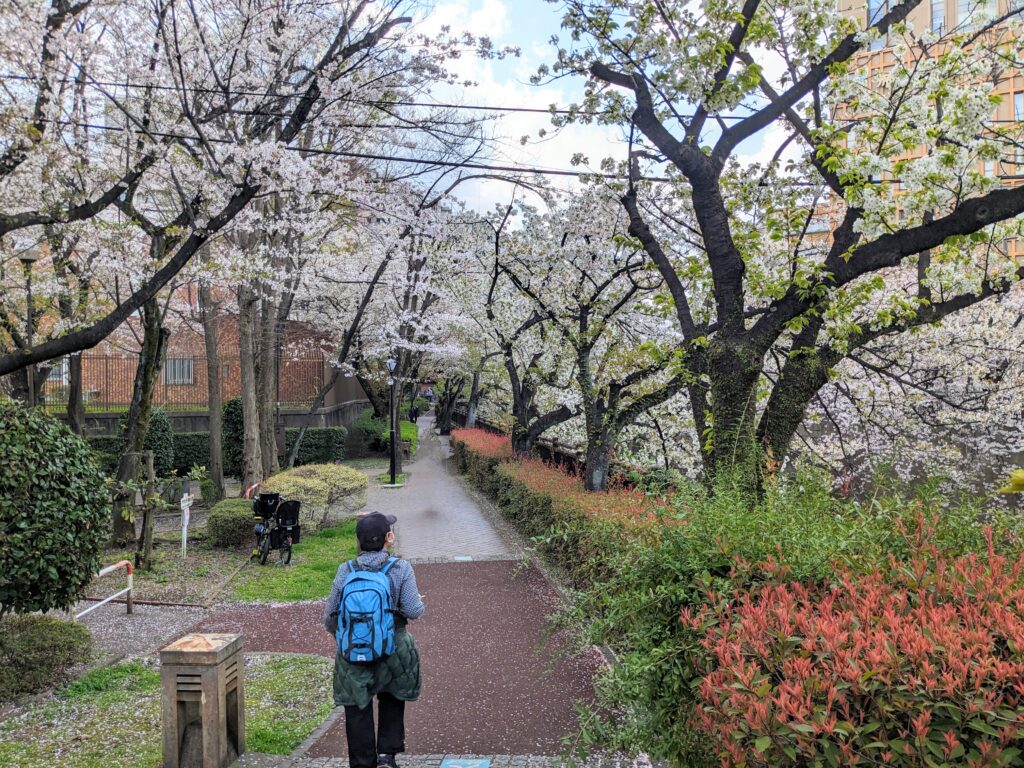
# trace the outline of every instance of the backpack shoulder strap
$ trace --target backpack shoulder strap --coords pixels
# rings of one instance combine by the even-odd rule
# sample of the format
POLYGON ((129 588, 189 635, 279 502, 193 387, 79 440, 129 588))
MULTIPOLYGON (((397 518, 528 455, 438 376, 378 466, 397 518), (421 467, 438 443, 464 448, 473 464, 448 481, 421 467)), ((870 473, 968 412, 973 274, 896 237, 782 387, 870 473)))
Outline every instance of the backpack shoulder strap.
POLYGON ((348 561, 349 568, 351 573, 360 570, 357 561, 353 559, 353 560, 348 561))
POLYGON ((391 556, 380 569, 381 573, 387 574, 390 569, 398 560, 398 558, 391 556))

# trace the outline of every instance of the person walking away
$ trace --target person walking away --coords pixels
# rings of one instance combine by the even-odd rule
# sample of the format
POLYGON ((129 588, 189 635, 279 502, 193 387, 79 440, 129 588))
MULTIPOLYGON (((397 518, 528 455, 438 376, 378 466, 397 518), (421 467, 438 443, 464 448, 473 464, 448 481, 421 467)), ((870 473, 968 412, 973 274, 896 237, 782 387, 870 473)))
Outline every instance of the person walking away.
POLYGON ((425 609, 411 564, 388 553, 395 539, 392 527, 398 520, 395 516, 373 512, 358 518, 356 531, 359 553, 356 558, 339 566, 324 613, 324 627, 336 638, 338 646, 333 679, 334 706, 344 706, 350 768, 398 768, 395 756, 405 750, 404 704, 418 698, 421 686, 419 653, 406 624, 424 615, 425 609), (378 699, 377 729, 374 728, 373 697, 378 699))
POLYGON ((414 404, 410 407, 409 414, 409 419, 412 423, 416 424, 419 414, 419 408, 414 404))

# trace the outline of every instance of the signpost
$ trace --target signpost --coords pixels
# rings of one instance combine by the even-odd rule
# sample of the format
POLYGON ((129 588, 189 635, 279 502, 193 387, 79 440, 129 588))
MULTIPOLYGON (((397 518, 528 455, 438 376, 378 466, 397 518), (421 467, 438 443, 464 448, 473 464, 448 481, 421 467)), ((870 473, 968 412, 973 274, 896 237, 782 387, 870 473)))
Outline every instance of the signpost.
POLYGON ((183 495, 180 501, 181 512, 182 546, 181 552, 183 560, 186 559, 187 551, 187 530, 190 519, 190 510, 193 500, 193 496, 186 491, 183 495))

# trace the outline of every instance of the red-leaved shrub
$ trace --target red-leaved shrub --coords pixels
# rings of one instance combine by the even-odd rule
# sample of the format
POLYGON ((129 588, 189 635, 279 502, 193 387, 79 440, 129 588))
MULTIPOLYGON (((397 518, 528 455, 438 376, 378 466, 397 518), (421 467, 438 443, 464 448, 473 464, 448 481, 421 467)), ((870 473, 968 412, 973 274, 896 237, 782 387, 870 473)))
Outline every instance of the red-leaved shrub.
POLYGON ((580 477, 568 474, 561 468, 533 459, 527 459, 504 466, 502 472, 521 483, 532 492, 549 495, 556 510, 581 514, 585 516, 630 523, 636 523, 653 520, 656 515, 655 505, 643 492, 633 489, 617 488, 604 492, 587 492, 580 477))
POLYGON ((697 664, 695 724, 715 739, 723 766, 1009 766, 1023 763, 1018 738, 1024 735, 1024 558, 1009 559, 990 548, 987 556, 947 557, 928 545, 929 525, 919 525, 912 558, 868 575, 840 572, 835 583, 821 587, 779 582, 780 572, 769 563, 743 573, 748 586, 752 575, 770 573, 767 582, 732 595, 711 594, 701 610, 684 610, 682 623, 703 635, 704 656, 697 664))
POLYGON ((513 454, 511 440, 508 435, 502 435, 478 428, 470 428, 466 429, 452 429, 451 434, 452 443, 462 443, 469 449, 483 456, 500 459, 511 458, 513 454))

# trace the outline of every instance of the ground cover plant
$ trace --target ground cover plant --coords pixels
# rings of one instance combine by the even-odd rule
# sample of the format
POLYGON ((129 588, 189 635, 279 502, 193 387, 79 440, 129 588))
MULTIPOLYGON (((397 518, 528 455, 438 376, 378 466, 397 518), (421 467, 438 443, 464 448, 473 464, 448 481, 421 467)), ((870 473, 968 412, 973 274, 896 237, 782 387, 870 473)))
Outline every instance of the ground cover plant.
POLYGON ((73 665, 90 660, 91 638, 88 628, 83 625, 40 614, 26 614, 3 617, 0 621, 0 702, 10 701, 23 694, 39 691, 54 685, 73 665))
MULTIPOLYGON (((876 648, 906 640, 905 626, 925 620, 911 613, 914 569, 907 570, 926 541, 933 560, 949 573, 972 563, 970 588, 966 577, 930 586, 935 595, 999 594, 965 629, 991 625, 984 611, 1000 611, 1007 640, 991 639, 999 651, 984 655, 982 640, 963 652, 979 652, 979 666, 1006 681, 1015 672, 1007 665, 1020 641, 1019 626, 1000 605, 1024 603, 1008 585, 1016 576, 980 580, 996 563, 1009 574, 1020 572, 1020 522, 982 507, 977 501, 948 499, 937 492, 937 483, 921 485, 914 493, 892 488, 866 502, 834 498, 827 478, 808 470, 767 484, 763 498, 751 498, 744 484, 721 480, 714 492, 684 480, 671 494, 662 488, 645 503, 640 492, 582 494, 577 480, 556 468, 505 456, 492 465, 499 442, 492 437, 459 433, 453 454, 461 469, 492 466, 486 488, 504 513, 534 539, 537 549, 562 565, 575 592, 574 604, 559 620, 575 630, 583 643, 611 646, 618 662, 597 680, 600 708, 585 719, 577 743, 581 754, 603 748, 643 751, 677 766, 746 765, 843 765, 841 744, 869 745, 876 713, 866 706, 847 719, 865 731, 838 731, 828 719, 801 723, 794 717, 778 725, 793 741, 788 742, 768 727, 731 727, 751 713, 733 704, 724 688, 783 699, 792 692, 789 678, 747 687, 747 671, 733 650, 742 641, 764 655, 763 664, 776 663, 823 680, 829 669, 801 667, 814 660, 822 668, 829 645, 815 635, 806 647, 764 618, 773 612, 813 614, 823 595, 847 582, 845 601, 834 596, 837 609, 856 605, 869 586, 906 609, 906 621, 877 624, 872 630, 876 648), (753 618, 728 624, 729 611, 743 609, 753 618), (738 571, 737 562, 773 564, 738 571), (477 454, 468 447, 473 440, 492 454, 477 454), (701 720, 700 707, 711 707, 701 720)), ((1016 759, 1006 742, 1012 734, 981 717, 977 706, 1015 719, 1021 714, 995 705, 1011 699, 983 688, 972 705, 931 688, 918 697, 915 686, 930 684, 912 665, 892 664, 871 680, 872 693, 879 702, 890 700, 920 727, 927 718, 946 723, 952 736, 913 744, 918 761, 901 753, 899 765, 965 764, 972 747, 983 765, 1000 765, 998 754, 1016 759), (973 715, 953 725, 945 708, 973 715), (993 742, 983 748, 979 740, 986 735, 993 742), (926 749, 933 763, 919 757, 926 749)), ((932 624, 941 623, 967 603, 929 598, 932 624)), ((902 748, 898 731, 891 725, 884 731, 891 744, 873 757, 902 748)), ((935 659, 923 655, 915 663, 936 665, 935 659)))
MULTIPOLYGON (((0 765, 39 768, 62 765, 80 768, 158 768, 161 753, 160 685, 158 668, 148 662, 135 661, 99 669, 84 676, 46 701, 19 709, 0 723, 0 765)), ((245 694, 247 748, 252 751, 287 755, 331 712, 330 679, 331 660, 313 656, 248 654, 246 658, 246 679, 245 694)))
MULTIPOLYGON (((190 528, 186 559, 182 559, 180 531, 159 532, 155 535, 151 570, 134 573, 133 595, 136 599, 170 602, 201 603, 211 598, 240 566, 246 562, 252 549, 237 548, 229 549, 215 548, 202 530, 190 528)), ((116 572, 90 582, 87 594, 92 597, 103 597, 125 587, 124 571, 116 572)), ((104 552, 102 564, 110 564, 123 559, 133 560, 134 549, 111 549, 104 552)), ((251 545, 255 539, 254 535, 251 541, 243 542, 251 545)))
POLYGON ((261 566, 255 563, 248 565, 233 582, 232 598, 240 601, 285 602, 321 599, 327 597, 339 565, 357 554, 354 520, 350 520, 325 528, 314 534, 303 535, 301 541, 294 545, 291 563, 287 567, 261 566))

